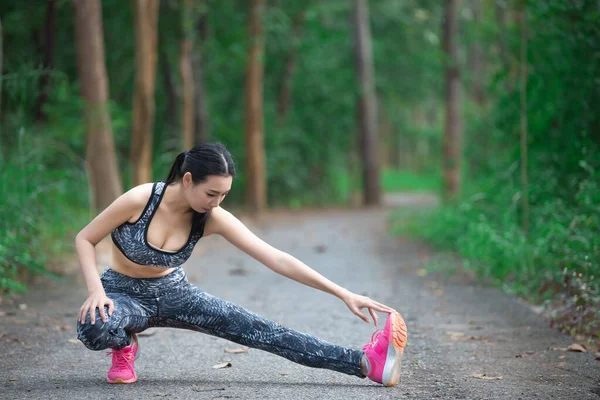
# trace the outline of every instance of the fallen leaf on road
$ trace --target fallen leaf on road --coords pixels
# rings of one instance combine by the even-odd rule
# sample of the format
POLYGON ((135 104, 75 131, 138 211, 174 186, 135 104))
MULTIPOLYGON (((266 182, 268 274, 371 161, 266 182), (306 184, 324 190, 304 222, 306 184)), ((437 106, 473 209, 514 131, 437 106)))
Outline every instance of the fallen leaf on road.
POLYGON ((565 355, 561 355, 560 357, 559 355, 559 359, 563 359, 567 357, 565 355))
POLYGON ((596 360, 600 361, 600 352, 599 352, 595 354, 595 360, 596 360))
POLYGON ((289 376, 289 374, 287 373, 280 373, 281 376, 289 376))
POLYGON ((472 377, 474 378, 486 380, 501 380, 504 378, 501 376, 488 376, 485 374, 473 374, 472 377))
POLYGON ((538 355, 538 353, 533 351, 527 351, 523 353, 516 356, 516 358, 523 358, 532 357, 530 356, 538 355))
POLYGON ((488 338, 488 337, 483 335, 475 336, 473 335, 468 338, 471 340, 487 340, 488 338))
POLYGON ((68 342, 70 343, 77 344, 82 343, 77 339, 69 339, 68 342))
POLYGON ((217 364, 212 367, 215 369, 219 369, 231 367, 233 365, 229 362, 225 363, 223 363, 217 364))
POLYGON ((246 347, 242 347, 244 348, 226 349, 225 348, 224 352, 234 354, 246 353, 248 352, 248 348, 246 347))
POLYGON ((570 344, 572 345, 568 346, 567 350, 573 352, 584 352, 588 351, 581 345, 577 344, 570 344))
POLYGON ((19 304, 19 309, 22 310, 26 310, 27 308, 27 304, 19 304))
POLYGON ((0 317, 2 317, 6 315, 7 314, 3 311, 0 311, 0 317))
POLYGON ((56 330, 70 330, 71 328, 71 326, 69 325, 59 325, 61 326, 56 326, 56 330))
POLYGON ((23 345, 26 344, 23 341, 18 338, 9 338, 5 339, 6 341, 7 342, 17 342, 23 345))
POLYGON ((444 332, 451 338, 455 340, 461 339, 465 337, 466 336, 465 333, 461 332, 448 331, 444 332))
POLYGON ((10 378, 7 380, 12 381, 17 381, 17 379, 15 378, 10 378))
POLYGON ((0 337, 1 339, 4 335, 4 333, 0 332, 0 337))
POLYGON ((555 351, 566 351, 569 349, 565 348, 561 348, 554 347, 550 348, 550 350, 555 351))

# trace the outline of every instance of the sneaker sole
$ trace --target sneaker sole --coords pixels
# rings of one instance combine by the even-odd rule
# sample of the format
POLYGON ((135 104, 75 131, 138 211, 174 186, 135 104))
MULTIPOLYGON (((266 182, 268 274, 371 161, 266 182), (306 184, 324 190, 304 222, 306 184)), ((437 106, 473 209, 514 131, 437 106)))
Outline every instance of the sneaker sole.
POLYGON ((391 320, 392 338, 388 347, 386 362, 382 376, 382 383, 387 387, 394 386, 399 382, 403 355, 407 340, 407 330, 405 322, 400 314, 395 312, 390 315, 391 320))
POLYGON ((111 384, 128 384, 133 383, 137 381, 137 377, 133 377, 133 378, 126 380, 124 380, 120 378, 118 378, 114 380, 107 379, 107 382, 111 384))

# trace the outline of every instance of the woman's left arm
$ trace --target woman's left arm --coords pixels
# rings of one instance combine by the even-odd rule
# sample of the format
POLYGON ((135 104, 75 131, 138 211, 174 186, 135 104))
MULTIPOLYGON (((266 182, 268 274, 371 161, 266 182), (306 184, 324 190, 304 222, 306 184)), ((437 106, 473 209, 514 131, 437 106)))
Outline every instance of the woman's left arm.
POLYGON ((377 325, 377 316, 375 311, 386 312, 393 312, 393 309, 367 297, 355 294, 329 280, 293 256, 273 247, 259 238, 253 233, 238 219, 227 211, 219 207, 213 210, 210 223, 210 231, 219 234, 234 245, 275 272, 306 285, 331 294, 341 299, 353 313, 363 320, 368 323, 370 319, 359 311, 366 307, 373 318, 373 323, 377 325))

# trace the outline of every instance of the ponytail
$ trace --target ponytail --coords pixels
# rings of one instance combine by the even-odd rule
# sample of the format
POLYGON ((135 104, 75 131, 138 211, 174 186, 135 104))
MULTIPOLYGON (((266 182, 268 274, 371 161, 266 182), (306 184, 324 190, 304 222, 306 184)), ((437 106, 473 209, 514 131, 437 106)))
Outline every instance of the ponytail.
POLYGON ((173 164, 166 180, 167 185, 175 182, 182 177, 182 169, 185 158, 187 152, 181 152, 176 158, 173 164))

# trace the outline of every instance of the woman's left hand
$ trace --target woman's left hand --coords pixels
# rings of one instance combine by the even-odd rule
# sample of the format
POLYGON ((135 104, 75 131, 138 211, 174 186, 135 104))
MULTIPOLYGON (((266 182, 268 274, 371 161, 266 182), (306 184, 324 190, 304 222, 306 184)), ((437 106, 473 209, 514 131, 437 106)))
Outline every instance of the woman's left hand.
POLYGON ((350 292, 350 293, 342 298, 344 302, 351 311, 360 318, 367 323, 369 323, 369 318, 360 311, 364 308, 368 308, 370 314, 373 319, 374 324, 377 328, 378 322, 378 318, 375 312, 376 311, 387 313, 390 313, 396 311, 394 309, 371 299, 365 296, 355 294, 350 292))

